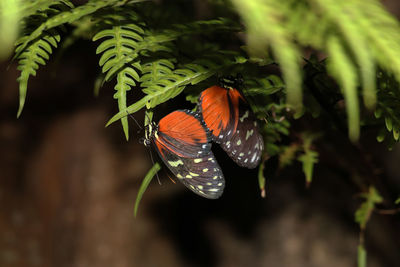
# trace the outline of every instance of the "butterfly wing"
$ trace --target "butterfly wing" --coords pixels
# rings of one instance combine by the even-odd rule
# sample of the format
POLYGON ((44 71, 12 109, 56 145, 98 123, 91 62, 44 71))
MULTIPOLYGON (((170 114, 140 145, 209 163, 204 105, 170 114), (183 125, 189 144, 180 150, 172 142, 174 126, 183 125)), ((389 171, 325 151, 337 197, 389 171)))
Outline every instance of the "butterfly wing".
POLYGON ((199 109, 206 125, 212 134, 213 140, 220 144, 224 140, 229 140, 232 136, 237 126, 238 120, 238 111, 237 107, 241 96, 236 93, 231 97, 228 90, 219 86, 212 86, 201 93, 199 101, 199 109))
POLYGON ((264 144, 263 139, 259 131, 258 126, 253 113, 248 108, 244 107, 239 109, 239 121, 236 130, 233 134, 229 140, 223 140, 220 145, 227 153, 239 166, 244 167, 251 169, 255 168, 260 162, 262 153, 264 148, 264 144))
POLYGON ((197 157, 208 154, 211 150, 211 137, 209 131, 202 120, 200 114, 192 112, 188 110, 178 110, 169 114, 160 120, 158 126, 155 136, 158 142, 155 145, 161 145, 182 157, 189 157, 187 158, 197 157))
POLYGON ((254 115, 246 101, 243 95, 239 90, 232 88, 227 89, 219 86, 214 86, 205 90, 201 93, 199 103, 204 122, 212 133, 213 140, 217 142, 239 166, 250 168, 254 168, 259 164, 264 146, 263 139, 259 132, 256 120, 254 115))
POLYGON ((158 130, 153 139, 154 146, 159 155, 170 170, 183 184, 195 193, 201 196, 212 199, 218 198, 222 195, 225 184, 224 178, 221 170, 211 150, 210 136, 205 126, 197 114, 186 110, 173 112, 160 120, 158 130))

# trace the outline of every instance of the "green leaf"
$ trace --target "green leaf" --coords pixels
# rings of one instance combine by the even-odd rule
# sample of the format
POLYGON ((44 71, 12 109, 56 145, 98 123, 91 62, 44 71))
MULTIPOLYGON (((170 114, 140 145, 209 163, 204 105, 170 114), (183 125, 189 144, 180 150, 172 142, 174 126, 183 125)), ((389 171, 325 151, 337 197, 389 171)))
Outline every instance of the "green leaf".
POLYGON ((382 109, 378 109, 378 108, 374 111, 374 115, 378 120, 382 115, 382 109))
POLYGON ((382 130, 384 131, 380 131, 377 136, 377 141, 379 142, 383 142, 385 139, 386 135, 386 131, 382 130))
MULTIPOLYGON (((27 37, 21 45, 20 52, 16 53, 16 57, 19 57, 20 53, 22 53, 28 45, 29 43, 33 41, 44 33, 44 32, 64 24, 67 23, 71 23, 80 19, 85 16, 93 13, 102 8, 109 6, 116 5, 121 0, 90 0, 85 4, 60 13, 50 18, 45 21, 32 32, 27 37)), ((132 0, 129 2, 139 2, 143 0, 132 0)))
POLYGON ((143 180, 138 192, 135 203, 134 210, 134 216, 136 217, 140 202, 143 196, 143 195, 151 181, 156 174, 161 168, 160 164, 159 163, 155 163, 151 169, 148 172, 143 180))
POLYGON ((370 186, 368 192, 361 195, 365 200, 357 210, 355 213, 355 221, 359 224, 361 229, 364 230, 368 221, 369 221, 371 215, 374 209, 376 204, 383 202, 383 199, 378 192, 373 186, 370 186))
POLYGON ((302 162, 302 168, 306 178, 306 185, 309 186, 312 181, 314 165, 318 162, 318 152, 312 150, 311 147, 312 143, 315 139, 315 138, 319 136, 306 133, 302 133, 303 143, 303 149, 304 153, 297 158, 298 160, 302 162))
POLYGON ((361 245, 358 245, 358 254, 357 261, 358 267, 366 267, 367 265, 367 253, 363 245, 359 244, 361 245))
POLYGON ((260 166, 259 164, 258 177, 259 186, 261 193, 261 195, 264 199, 266 195, 265 188, 266 180, 264 174, 264 170, 265 162, 266 161, 262 160, 260 166))
MULTIPOLYGON (((343 1, 333 0, 315 0, 316 7, 320 9, 324 14, 324 17, 328 17, 338 29, 342 35, 343 40, 348 44, 349 49, 354 57, 361 73, 360 74, 364 92, 363 96, 365 104, 368 108, 373 108, 376 102, 375 73, 375 66, 370 47, 368 45, 367 38, 363 30, 366 26, 362 25, 365 20, 366 20, 362 10, 363 6, 359 6, 356 1, 349 1, 345 4, 343 1)), ((332 57, 338 56, 341 57, 340 53, 331 53, 332 57)), ((345 75, 345 70, 340 71, 345 75)), ((328 39, 328 51, 330 45, 328 39)), ((338 70, 333 72, 337 74, 338 70)), ((341 85, 344 85, 343 80, 341 85)), ((349 89, 343 88, 345 90, 349 89)))
POLYGON ((149 95, 147 95, 140 100, 126 108, 126 109, 119 112, 115 115, 107 122, 106 127, 107 127, 114 122, 121 119, 123 117, 127 115, 128 113, 131 114, 136 112, 145 106, 146 104, 151 98, 149 95))
POLYGON ((352 62, 350 61, 350 57, 345 50, 344 45, 337 37, 332 36, 327 39, 329 53, 331 56, 328 62, 327 67, 330 72, 335 77, 342 88, 345 100, 348 120, 349 138, 354 142, 358 140, 360 133, 360 122, 359 107, 357 91, 357 75, 356 69, 352 62))
POLYGON ((388 117, 386 117, 385 120, 386 127, 389 132, 392 131, 393 128, 392 119, 388 117))
POLYGON ((21 15, 21 8, 26 3, 21 3, 20 4, 21 0, 2 0, 0 3, 0 48, 1 46, 0 53, 0 61, 7 58, 12 52, 14 47, 14 43, 18 36, 20 26, 19 22, 21 15))
MULTIPOLYGON (((25 102, 27 90, 28 83, 28 79, 32 76, 36 76, 36 72, 40 65, 45 65, 50 56, 53 51, 53 48, 56 48, 61 39, 59 34, 54 31, 49 31, 48 33, 40 38, 29 44, 29 46, 23 52, 19 54, 18 60, 18 65, 17 69, 21 72, 19 77, 16 79, 19 83, 19 108, 17 114, 17 118, 21 115, 25 102)), ((16 50, 16 54, 22 49, 20 45, 17 45, 16 50)), ((25 38, 21 38, 20 43, 24 41, 25 38)))
POLYGON ((264 58, 268 46, 270 46, 277 60, 281 67, 284 79, 286 83, 287 102, 294 110, 300 110, 302 106, 302 91, 301 82, 300 59, 300 53, 297 45, 293 42, 284 22, 286 6, 285 1, 265 0, 254 0, 250 1, 232 0, 237 10, 242 17, 247 28, 248 40, 248 45, 250 49, 250 53, 255 54, 264 58))
POLYGON ((396 206, 398 204, 400 204, 400 196, 395 202, 396 206))
POLYGON ((282 152, 279 156, 279 161, 280 167, 284 167, 291 164, 292 162, 295 158, 297 152, 300 148, 299 145, 295 144, 292 144, 292 145, 284 147, 283 146, 282 152))
MULTIPOLYGON (((93 37, 93 41, 101 39, 105 39, 97 48, 96 53, 102 53, 99 63, 102 67, 102 71, 105 75, 105 80, 108 81, 115 75, 117 76, 117 82, 114 88, 116 91, 113 98, 117 99, 119 111, 125 111, 127 107, 127 92, 136 84, 135 80, 139 82, 140 78, 136 69, 141 69, 139 62, 136 58, 138 55, 136 49, 138 42, 143 40, 142 34, 144 33, 143 29, 137 25, 132 23, 128 23, 130 24, 115 26, 110 29, 106 29, 99 32, 93 37)), ((126 116, 121 117, 121 122, 126 139, 129 140, 129 129, 128 120, 126 116)))
POLYGON ((306 184, 309 185, 312 181, 313 172, 314 164, 318 162, 318 153, 314 151, 310 150, 308 150, 302 155, 298 157, 298 160, 302 162, 303 166, 302 168, 306 178, 306 184))

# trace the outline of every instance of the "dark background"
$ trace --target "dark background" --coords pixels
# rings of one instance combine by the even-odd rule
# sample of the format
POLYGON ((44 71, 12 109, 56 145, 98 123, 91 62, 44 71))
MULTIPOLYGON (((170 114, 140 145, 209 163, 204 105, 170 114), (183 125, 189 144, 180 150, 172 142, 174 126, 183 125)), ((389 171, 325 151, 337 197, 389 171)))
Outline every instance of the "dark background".
MULTIPOLYGON (((137 266, 323 266, 356 266, 357 249, 359 229, 352 216, 360 203, 356 196, 359 191, 350 181, 348 168, 340 164, 341 159, 322 150, 321 159, 315 170, 314 179, 310 189, 306 189, 300 163, 274 173, 274 159, 267 163, 267 195, 264 200, 260 196, 257 180, 257 170, 240 169, 217 146, 213 149, 227 179, 225 192, 221 199, 215 201, 204 199, 192 193, 179 183, 173 185, 164 166, 160 174, 161 186, 154 180, 144 195, 137 218, 133 218, 133 206, 141 181, 152 164, 147 149, 137 141, 144 133, 136 133, 135 124, 131 121, 131 140, 126 142, 119 122, 104 128, 108 119, 117 112, 112 84, 105 85, 96 99, 93 94, 93 82, 99 73, 98 58, 94 55, 95 47, 91 42, 79 41, 58 62, 52 61, 40 69, 37 77, 29 80, 27 103, 20 119, 16 119, 18 99, 18 86, 16 79, 19 74, 14 63, 6 71, 7 63, 0 65, 0 243, 0 266, 79 266, 114 267, 137 266)), ((374 214, 367 227, 366 246, 368 253, 368 266, 400 266, 400 215, 390 216, 374 214)), ((390 152, 370 135, 362 144, 393 189, 400 186, 400 146, 390 152)), ((188 107, 182 96, 157 107, 158 118, 177 108, 188 107)), ((395 0, 384 2, 394 14, 400 15, 400 4, 395 0)), ((132 91, 131 102, 140 97, 140 93, 132 91)), ((134 115, 138 121, 143 121, 143 112, 134 115)))

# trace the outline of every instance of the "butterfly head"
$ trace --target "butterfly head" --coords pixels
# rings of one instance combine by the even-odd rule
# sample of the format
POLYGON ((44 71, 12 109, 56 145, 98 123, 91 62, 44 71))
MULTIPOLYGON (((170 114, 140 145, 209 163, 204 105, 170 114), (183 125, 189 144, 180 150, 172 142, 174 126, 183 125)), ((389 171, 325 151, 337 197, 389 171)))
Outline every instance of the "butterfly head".
POLYGON ((150 146, 151 142, 151 139, 155 137, 153 136, 157 136, 158 127, 157 126, 155 123, 156 122, 152 122, 147 125, 146 124, 145 131, 145 137, 141 139, 141 143, 143 143, 146 147, 150 146))

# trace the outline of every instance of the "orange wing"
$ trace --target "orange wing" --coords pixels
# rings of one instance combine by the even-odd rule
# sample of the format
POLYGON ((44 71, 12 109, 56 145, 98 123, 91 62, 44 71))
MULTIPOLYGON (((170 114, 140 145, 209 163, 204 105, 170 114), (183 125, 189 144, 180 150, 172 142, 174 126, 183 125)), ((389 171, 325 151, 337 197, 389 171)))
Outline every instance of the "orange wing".
POLYGON ((208 153, 211 149, 211 138, 208 129, 201 120, 200 115, 187 110, 179 110, 171 113, 166 116, 159 121, 157 136, 155 136, 155 143, 159 151, 161 152, 166 149, 171 151, 181 157, 194 158, 208 153))
POLYGON ((199 102, 200 104, 200 110, 202 114, 204 122, 212 133, 213 137, 217 142, 233 135, 237 128, 239 116, 239 101, 245 101, 240 92, 236 89, 232 88, 228 89, 218 86, 212 86, 201 93, 199 102))

